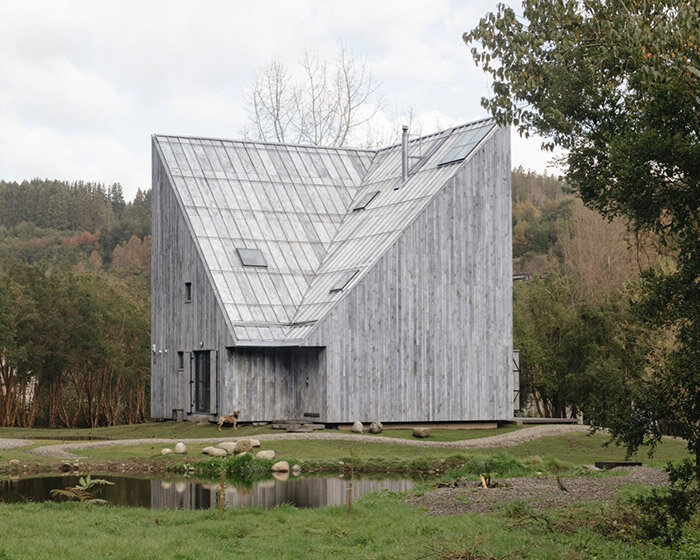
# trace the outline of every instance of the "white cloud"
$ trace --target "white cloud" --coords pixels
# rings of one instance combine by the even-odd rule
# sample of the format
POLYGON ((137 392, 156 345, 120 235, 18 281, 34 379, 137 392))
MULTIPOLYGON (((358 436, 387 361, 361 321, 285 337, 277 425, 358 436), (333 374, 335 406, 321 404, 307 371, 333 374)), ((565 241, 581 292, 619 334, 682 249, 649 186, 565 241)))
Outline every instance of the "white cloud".
POLYGON ((3 178, 18 180, 36 178, 47 178, 71 181, 82 180, 111 184, 116 182, 132 185, 134 194, 137 188, 150 188, 150 182, 143 176, 142 171, 150 158, 148 142, 144 142, 143 150, 136 153, 128 149, 118 141, 108 136, 79 133, 66 134, 57 132, 45 126, 28 126, 11 117, 0 114, 0 128, 3 132, 0 136, 0 168, 8 175, 3 178))
POLYGON ((85 127, 109 127, 111 122, 122 117, 131 107, 131 99, 129 93, 119 92, 115 86, 95 73, 78 69, 70 61, 63 58, 46 58, 33 64, 14 64, 8 63, 0 65, 0 79, 4 85, 0 99, 28 118, 45 126, 55 126, 70 129, 85 127))
MULTIPOLYGON (((378 129, 394 131, 410 108, 426 133, 438 121, 445 126, 485 116, 478 99, 488 91, 488 81, 473 63, 460 34, 477 23, 478 18, 495 7, 496 0, 481 0, 465 3, 454 0, 359 0, 326 2, 319 0, 232 1, 228 0, 124 0, 109 2, 78 0, 2 2, 0 7, 0 179, 18 180, 38 176, 122 182, 127 196, 150 183, 150 135, 156 132, 237 137, 245 119, 242 94, 255 68, 277 55, 293 68, 304 48, 332 57, 340 40, 356 54, 368 56, 389 106, 374 123, 378 129)), ((528 143, 528 162, 547 159, 534 152, 537 142, 528 143)))

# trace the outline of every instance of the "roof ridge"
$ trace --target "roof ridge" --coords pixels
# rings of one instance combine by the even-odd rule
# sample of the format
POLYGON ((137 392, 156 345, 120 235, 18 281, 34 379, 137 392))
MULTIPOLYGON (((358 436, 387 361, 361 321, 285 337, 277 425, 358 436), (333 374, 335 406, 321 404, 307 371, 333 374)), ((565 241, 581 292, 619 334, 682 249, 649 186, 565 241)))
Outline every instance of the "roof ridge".
MULTIPOLYGON (((415 142, 422 141, 447 132, 451 133, 457 130, 469 127, 490 121, 495 124, 495 119, 492 117, 488 117, 467 123, 465 123, 451 127, 445 128, 423 136, 417 136, 412 139, 409 139, 409 144, 415 142)), ((375 153, 383 152, 400 147, 401 143, 400 142, 377 149, 375 153)))
POLYGON ((227 142, 239 144, 248 144, 274 146, 280 146, 310 149, 316 149, 355 152, 366 152, 374 154, 380 150, 376 149, 342 146, 326 146, 310 144, 305 144, 281 142, 262 141, 203 136, 172 134, 152 134, 152 137, 159 138, 169 138, 216 141, 223 142, 227 142))

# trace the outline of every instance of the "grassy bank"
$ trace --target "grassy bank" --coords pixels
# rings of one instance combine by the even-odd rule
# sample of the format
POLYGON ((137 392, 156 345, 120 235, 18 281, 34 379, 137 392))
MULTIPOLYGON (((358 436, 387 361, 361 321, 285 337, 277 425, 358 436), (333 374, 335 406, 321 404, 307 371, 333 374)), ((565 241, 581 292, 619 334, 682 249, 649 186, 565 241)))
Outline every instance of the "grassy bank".
MULTIPOLYGON (((453 455, 472 456, 488 455, 497 452, 499 448, 472 450, 455 447, 424 447, 366 441, 300 440, 273 440, 262 442, 262 449, 274 449, 279 459, 306 463, 317 471, 332 471, 345 470, 338 465, 341 460, 347 465, 366 464, 365 471, 389 469, 398 472, 405 472, 405 463, 428 464, 434 460, 442 460, 453 455)), ((504 454, 521 459, 537 457, 543 460, 553 460, 575 465, 591 464, 597 461, 619 461, 625 459, 625 450, 614 446, 604 447, 608 437, 601 434, 590 436, 583 433, 570 433, 556 436, 549 436, 513 447, 500 449, 504 454)), ((183 461, 183 457, 176 455, 162 456, 160 452, 165 444, 148 443, 135 445, 118 445, 77 451, 83 464, 134 461, 150 465, 160 470, 165 470, 183 461)), ((647 448, 642 448, 633 458, 647 465, 663 468, 668 461, 676 461, 688 456, 684 441, 666 440, 658 447, 654 456, 649 458, 647 448)), ((38 441, 30 446, 0 451, 0 472, 7 471, 10 460, 15 459, 28 464, 45 465, 48 470, 61 460, 37 456, 29 452, 33 447, 52 444, 59 441, 38 441)), ((209 443, 188 443, 189 453, 184 459, 190 462, 205 459, 200 450, 209 443)), ((259 432, 260 428, 240 430, 237 435, 254 435, 259 432)), ((220 437, 220 433, 215 429, 208 431, 208 437, 220 437)), ((493 435, 491 430, 479 431, 481 436, 493 435)), ((175 437, 160 432, 153 437, 175 437)), ((184 424, 168 423, 178 428, 184 424)))
POLYGON ((404 504, 400 496, 387 493, 367 496, 354 504, 351 517, 345 507, 304 510, 283 506, 269 510, 225 511, 222 517, 215 511, 174 511, 82 506, 66 504, 32 504, 0 506, 0 559, 47 558, 73 560, 101 558, 196 559, 299 559, 357 558, 368 559, 442 559, 471 558, 475 560, 488 558, 531 559, 659 559, 690 560, 698 549, 691 543, 684 544, 680 551, 663 549, 648 544, 607 538, 585 526, 571 532, 551 532, 544 527, 505 515, 480 515, 476 514, 430 517, 419 508, 404 504))

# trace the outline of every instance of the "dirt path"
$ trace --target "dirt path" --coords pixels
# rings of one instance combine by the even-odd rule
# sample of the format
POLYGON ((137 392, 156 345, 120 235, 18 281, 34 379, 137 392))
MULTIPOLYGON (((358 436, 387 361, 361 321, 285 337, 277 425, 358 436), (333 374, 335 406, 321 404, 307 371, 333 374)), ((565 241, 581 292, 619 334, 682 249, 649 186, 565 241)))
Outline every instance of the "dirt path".
POLYGON ((507 504, 517 501, 531 508, 538 509, 561 508, 581 501, 594 501, 598 503, 609 503, 616 500, 620 488, 632 484, 641 484, 653 486, 661 486, 668 483, 668 475, 663 470, 647 467, 624 468, 620 476, 560 478, 561 482, 566 490, 562 490, 554 477, 528 477, 497 480, 505 486, 485 489, 474 482, 451 488, 438 488, 422 495, 409 498, 408 503, 425 507, 431 515, 448 515, 475 512, 483 513, 497 511, 507 504))
MULTIPOLYGON (((64 459, 81 459, 75 452, 80 450, 154 443, 165 444, 173 444, 179 441, 186 443, 197 443, 231 441, 239 439, 254 438, 261 441, 282 440, 325 440, 375 442, 427 447, 471 449, 481 449, 493 447, 512 447, 541 437, 576 432, 587 432, 589 427, 581 425, 563 424, 565 425, 543 425, 530 427, 502 434, 480 438, 449 442, 438 442, 426 440, 394 438, 390 437, 356 434, 323 432, 266 434, 246 436, 241 438, 233 437, 200 438, 192 439, 164 439, 154 438, 65 443, 42 446, 29 450, 30 453, 44 457, 64 459)), ((0 439, 0 448, 16 447, 30 445, 35 442, 24 440, 0 439), (21 444, 7 443, 21 441, 21 444)))
POLYGON ((34 442, 30 440, 20 439, 15 439, 3 438, 5 439, 0 438, 0 450, 4 450, 18 447, 22 447, 32 445, 34 442))

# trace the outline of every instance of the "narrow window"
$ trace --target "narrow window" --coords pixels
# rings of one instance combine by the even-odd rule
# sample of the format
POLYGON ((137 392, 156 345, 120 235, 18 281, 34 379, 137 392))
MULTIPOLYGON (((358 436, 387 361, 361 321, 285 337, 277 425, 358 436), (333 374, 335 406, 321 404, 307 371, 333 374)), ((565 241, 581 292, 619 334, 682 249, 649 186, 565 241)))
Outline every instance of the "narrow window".
POLYGON ((341 273, 337 278, 336 282, 332 285, 330 289, 330 293, 335 293, 343 291, 350 281, 356 276, 359 271, 357 270, 349 270, 341 273))
POLYGON ((178 370, 183 370, 184 368, 184 352, 179 351, 181 352, 177 352, 177 356, 178 370))
POLYGON ((185 303, 190 303, 192 300, 192 283, 190 282, 186 282, 185 285, 185 303))
POLYGON ((353 211, 357 211, 364 210, 375 197, 381 192, 379 191, 373 191, 366 194, 360 199, 358 203, 353 209, 353 211))

